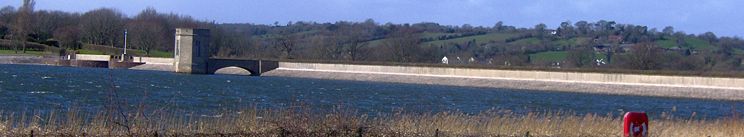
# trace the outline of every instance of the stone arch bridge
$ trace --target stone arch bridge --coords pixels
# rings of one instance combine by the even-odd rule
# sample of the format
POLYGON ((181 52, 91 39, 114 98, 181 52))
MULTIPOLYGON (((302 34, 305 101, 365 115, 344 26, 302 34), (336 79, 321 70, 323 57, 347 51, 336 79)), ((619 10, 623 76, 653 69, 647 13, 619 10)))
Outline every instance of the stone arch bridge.
POLYGON ((278 61, 242 59, 230 59, 210 58, 209 46, 210 36, 209 30, 203 29, 196 29, 178 28, 176 31, 176 39, 174 57, 174 64, 173 64, 175 72, 197 74, 214 74, 218 69, 229 67, 236 67, 244 69, 250 72, 252 76, 260 76, 261 74, 278 68, 278 61))

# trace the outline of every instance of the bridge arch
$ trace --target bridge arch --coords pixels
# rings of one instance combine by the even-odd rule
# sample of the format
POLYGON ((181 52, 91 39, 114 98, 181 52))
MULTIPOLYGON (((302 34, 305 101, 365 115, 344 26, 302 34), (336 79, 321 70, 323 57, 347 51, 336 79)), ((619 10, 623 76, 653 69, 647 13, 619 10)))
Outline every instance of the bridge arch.
POLYGON ((259 76, 262 72, 260 67, 261 67, 260 61, 256 60, 246 60, 226 59, 209 59, 207 63, 207 73, 210 74, 215 74, 215 72, 221 69, 226 68, 232 67, 235 68, 235 67, 243 69, 249 72, 250 72, 250 76, 259 76))
POLYGON ((235 75, 239 75, 250 76, 257 72, 255 72, 247 68, 240 67, 236 66, 230 66, 221 68, 215 70, 214 74, 218 74, 235 75))

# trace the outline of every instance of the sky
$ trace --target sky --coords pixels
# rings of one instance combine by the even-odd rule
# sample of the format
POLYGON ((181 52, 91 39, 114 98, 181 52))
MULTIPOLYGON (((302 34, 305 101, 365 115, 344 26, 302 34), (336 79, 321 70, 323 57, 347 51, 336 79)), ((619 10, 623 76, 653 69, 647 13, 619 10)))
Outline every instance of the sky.
MULTIPOLYGON (((334 22, 339 21, 363 21, 367 19, 372 19, 379 23, 407 23, 434 22, 446 25, 457 25, 468 24, 476 26, 492 26, 497 22, 503 20, 504 24, 520 27, 532 27, 536 24, 543 23, 554 29, 562 22, 567 21, 575 22, 583 20, 592 22, 600 20, 610 20, 625 24, 645 25, 660 30, 666 26, 673 26, 675 30, 689 33, 698 34, 710 31, 720 36, 744 36, 744 1, 738 0, 37 0, 36 10, 58 10, 72 12, 83 12, 102 7, 113 8, 117 9, 129 16, 133 16, 148 7, 154 7, 160 12, 188 15, 200 20, 215 21, 219 23, 245 23, 272 24, 276 21, 283 25, 290 21, 334 22)), ((0 0, 3 6, 11 6, 18 7, 22 0, 0 0)))

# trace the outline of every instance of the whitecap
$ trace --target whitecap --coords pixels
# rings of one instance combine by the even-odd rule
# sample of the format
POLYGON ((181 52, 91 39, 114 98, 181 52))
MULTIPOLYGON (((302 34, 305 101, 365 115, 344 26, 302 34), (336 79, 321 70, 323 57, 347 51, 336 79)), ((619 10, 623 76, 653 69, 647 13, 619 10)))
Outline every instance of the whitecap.
POLYGON ((53 78, 48 76, 44 76, 40 78, 44 79, 48 79, 53 78))
POLYGON ((46 94, 51 92, 45 91, 32 91, 28 93, 33 94, 46 94))
POLYGON ((16 75, 10 75, 15 78, 16 77, 18 76, 16 75))
POLYGON ((211 115, 213 116, 207 115, 200 115, 203 117, 219 118, 223 116, 224 115, 220 114, 218 115, 211 115))

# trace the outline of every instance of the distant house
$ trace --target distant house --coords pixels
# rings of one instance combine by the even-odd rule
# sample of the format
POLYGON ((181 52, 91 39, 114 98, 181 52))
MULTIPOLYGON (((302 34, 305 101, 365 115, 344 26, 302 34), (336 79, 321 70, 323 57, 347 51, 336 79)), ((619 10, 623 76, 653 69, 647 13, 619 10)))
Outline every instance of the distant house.
POLYGON ((621 44, 619 47, 622 52, 629 52, 631 51, 633 46, 635 45, 633 44, 621 44))
POLYGON ((623 36, 617 35, 612 35, 608 36, 608 41, 614 43, 621 43, 623 40, 623 36))
POLYGON ((675 47, 668 48, 664 48, 665 50, 670 51, 680 51, 683 49, 677 46, 673 46, 675 47))
POLYGON ((605 53, 610 51, 611 47, 608 45, 595 45, 594 47, 593 45, 593 50, 596 52, 603 52, 605 53))

